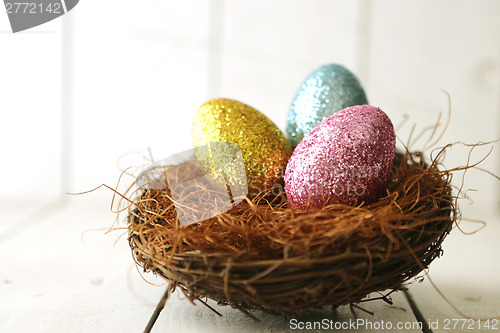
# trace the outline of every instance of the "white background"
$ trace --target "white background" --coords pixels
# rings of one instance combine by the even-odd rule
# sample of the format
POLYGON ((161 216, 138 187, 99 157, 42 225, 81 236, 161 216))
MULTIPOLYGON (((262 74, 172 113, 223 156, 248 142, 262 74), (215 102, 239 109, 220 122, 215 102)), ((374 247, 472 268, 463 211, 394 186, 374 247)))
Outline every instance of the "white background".
MULTIPOLYGON (((131 278, 132 264, 125 238, 120 232, 104 235, 104 230, 112 225, 114 216, 109 209, 112 192, 104 189, 80 196, 67 196, 66 192, 84 192, 104 183, 114 187, 121 172, 117 165, 132 167, 147 163, 148 146, 157 160, 191 147, 191 121, 198 107, 210 98, 229 97, 253 105, 283 129, 289 105, 302 80, 319 65, 335 62, 345 65, 359 77, 371 104, 384 109, 398 128, 398 137, 406 143, 415 124, 414 136, 435 123, 441 111, 445 119, 449 105, 442 89, 451 95, 451 122, 439 146, 458 141, 473 143, 500 139, 500 1, 491 0, 376 0, 341 1, 337 0, 254 0, 250 1, 198 0, 98 1, 84 0, 64 17, 22 33, 11 34, 7 16, 0 13, 0 174, 0 251, 14 255, 0 257, 0 293, 11 301, 0 305, 0 322, 27 331, 77 330, 109 330, 138 331, 143 327, 163 289, 146 290, 139 277, 131 278), (56 216, 57 207, 44 205, 64 198, 72 208, 56 216)), ((455 229, 445 245, 446 255, 434 270, 436 281, 450 299, 471 315, 500 315, 489 309, 498 309, 498 266, 489 264, 497 261, 499 228, 500 182, 483 171, 470 170, 465 177, 465 189, 478 189, 468 193, 475 203, 463 200, 459 203, 465 217, 488 221, 488 228, 473 236, 465 236, 455 229), (467 299, 479 299, 479 311, 470 306, 467 299)), ((427 316, 458 317, 431 287, 415 293, 427 316)), ((176 316, 189 315, 190 307, 174 303, 159 328, 184 324, 186 332, 207 329, 195 321, 176 321, 176 316)), ((456 146, 446 154, 445 166, 449 168, 466 165, 468 149, 456 146)), ((228 330, 247 325, 247 331, 262 329, 230 319, 221 322, 203 312, 194 314, 228 330)), ((500 143, 495 143, 493 152, 480 167, 500 175, 500 143)), ((397 309, 386 314, 375 305, 381 318, 398 318, 397 309)), ((472 154, 472 161, 477 161, 489 151, 489 146, 472 154)), ((426 137, 413 145, 413 149, 422 149, 426 137)), ((462 174, 456 173, 453 184, 460 185, 462 174)), ((462 227, 471 231, 477 225, 465 223, 462 227)))
MULTIPOLYGON (((476 143, 500 138, 500 22, 496 18, 500 4, 496 1, 321 1, 176 1, 152 0, 138 6, 134 1, 107 1, 99 4, 100 9, 91 1, 84 1, 65 17, 22 33, 10 34, 6 15, 0 15, 0 111, 2 115, 0 138, 2 153, 0 197, 2 202, 45 199, 63 195, 63 191, 80 192, 104 183, 114 186, 119 173, 116 162, 125 154, 122 166, 134 166, 145 162, 140 156, 147 156, 147 147, 151 147, 155 158, 159 159, 191 147, 190 131, 192 118, 198 107, 210 98, 225 97, 237 99, 253 106, 270 117, 280 128, 284 129, 286 113, 296 90, 307 74, 322 64, 334 62, 343 64, 357 74, 366 90, 370 103, 385 110, 397 126, 407 115, 410 119, 397 133, 406 143, 413 123, 417 126, 415 132, 435 123, 440 112, 447 110, 446 90, 451 96, 451 123, 440 145, 457 141, 476 143), (72 96, 70 107, 61 108, 63 94, 72 96), (64 127, 70 129, 65 149, 61 141, 64 127), (61 26, 63 20, 71 20, 64 37, 61 26), (63 63, 63 52, 75 58, 63 63), (69 122, 60 123, 64 111, 69 122), (63 175, 70 177, 61 185, 61 180, 63 175), (63 70, 73 75, 63 76, 63 70)), ((467 176, 467 188, 479 189, 472 196, 477 208, 499 207, 499 183, 483 173, 472 171, 467 176)), ((446 167, 455 167, 466 163, 466 150, 452 149, 447 156, 446 167)), ((500 157, 498 145, 482 167, 499 174, 500 157)), ((89 195, 98 202, 109 198, 110 192, 102 191, 89 195)))

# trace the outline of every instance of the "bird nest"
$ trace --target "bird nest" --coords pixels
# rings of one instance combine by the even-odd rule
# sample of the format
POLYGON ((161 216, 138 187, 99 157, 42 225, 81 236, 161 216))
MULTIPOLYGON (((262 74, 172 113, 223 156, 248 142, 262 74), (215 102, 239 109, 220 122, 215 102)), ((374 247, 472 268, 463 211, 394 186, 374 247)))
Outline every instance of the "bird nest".
MULTIPOLYGON (((373 204, 354 206, 335 204, 318 209, 305 211, 294 209, 288 205, 284 194, 272 197, 264 193, 252 199, 246 199, 231 209, 203 221, 182 228, 169 189, 139 189, 136 198, 128 210, 128 238, 135 262, 145 270, 161 275, 169 282, 170 290, 178 288, 191 300, 208 297, 223 305, 228 305, 246 312, 256 309, 268 313, 295 316, 316 308, 357 303, 373 292, 400 289, 403 284, 429 266, 431 262, 442 254, 441 244, 451 229, 456 211, 450 185, 451 172, 439 170, 436 160, 425 163, 421 153, 396 153, 391 179, 385 193, 373 204)), ((180 178, 194 179, 203 172, 187 161, 175 167, 180 178)), ((186 189, 186 196, 191 196, 198 191, 208 192, 202 185, 194 182, 191 189, 186 189)))

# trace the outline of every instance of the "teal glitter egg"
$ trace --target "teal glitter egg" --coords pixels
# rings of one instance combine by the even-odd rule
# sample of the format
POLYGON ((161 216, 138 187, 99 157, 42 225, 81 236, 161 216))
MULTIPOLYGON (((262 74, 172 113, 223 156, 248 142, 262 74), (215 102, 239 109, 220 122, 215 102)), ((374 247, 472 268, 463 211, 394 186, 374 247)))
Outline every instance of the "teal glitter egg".
POLYGON ((343 66, 338 64, 327 64, 318 68, 308 75, 301 85, 295 96, 288 112, 286 126, 286 136, 294 149, 305 135, 311 131, 320 122, 336 112, 350 106, 368 104, 365 92, 356 76, 343 66))

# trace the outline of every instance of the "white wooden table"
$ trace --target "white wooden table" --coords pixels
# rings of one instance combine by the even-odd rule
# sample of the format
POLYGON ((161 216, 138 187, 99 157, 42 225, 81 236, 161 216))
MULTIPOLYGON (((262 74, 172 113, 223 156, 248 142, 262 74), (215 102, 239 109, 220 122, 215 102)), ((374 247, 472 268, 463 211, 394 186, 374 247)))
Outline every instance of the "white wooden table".
MULTIPOLYGON (((111 226, 114 216, 105 205, 92 206, 80 198, 72 198, 69 204, 50 205, 41 210, 1 206, 0 243, 0 332, 142 332, 165 289, 161 279, 148 275, 143 278, 158 286, 145 283, 134 266, 124 231, 104 232, 111 226)), ((395 332, 423 332, 413 324, 418 321, 404 294, 399 292, 392 295, 393 307, 382 301, 362 303, 365 309, 374 312, 373 316, 358 310, 356 320, 348 307, 341 307, 336 312, 326 309, 301 318, 295 323, 271 316, 256 315, 261 321, 255 322, 236 310, 226 307, 216 307, 223 317, 218 316, 201 304, 195 307, 176 293, 172 296, 153 328, 153 332, 311 332, 328 331, 385 332, 389 322, 395 332), (313 322, 322 322, 327 329, 298 329, 313 322), (335 323, 346 325, 351 322, 361 323, 355 328, 335 330, 335 323), (397 329, 397 325, 407 325, 407 329, 397 329)), ((465 314, 474 317, 500 317, 500 267, 497 260, 500 255, 500 216, 487 213, 484 217, 489 223, 486 229, 473 236, 464 236, 455 228, 444 243, 445 255, 431 265, 430 275, 446 297, 465 314)), ((444 321, 463 318, 450 307, 426 279, 423 283, 416 282, 410 285, 410 294, 425 320, 431 322, 440 321, 440 328, 433 327, 432 332, 472 332, 466 329, 445 330, 444 321)), ((478 330, 476 322, 475 331, 493 332, 500 331, 500 327, 478 330)), ((463 223, 464 228, 470 229, 476 225, 463 223)))

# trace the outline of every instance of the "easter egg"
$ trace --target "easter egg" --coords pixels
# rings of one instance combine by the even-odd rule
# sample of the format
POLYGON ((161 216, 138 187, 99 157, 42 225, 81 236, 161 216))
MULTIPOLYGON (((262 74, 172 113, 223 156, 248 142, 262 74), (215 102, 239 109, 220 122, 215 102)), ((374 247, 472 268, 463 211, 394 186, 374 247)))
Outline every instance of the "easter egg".
POLYGON ((338 64, 328 64, 318 68, 308 75, 299 88, 292 102, 287 116, 286 131, 287 137, 294 149, 305 135, 323 120, 338 111, 347 107, 356 105, 369 104, 364 91, 356 76, 343 66, 338 64))
POLYGON ((308 133, 295 149, 288 163, 285 174, 285 189, 288 201, 294 207, 302 209, 320 207, 328 204, 339 203, 356 205, 363 203, 367 204, 376 201, 384 190, 391 175, 392 167, 395 154, 395 134, 393 124, 387 115, 379 108, 367 105, 351 106, 337 112, 321 122, 308 133))
MULTIPOLYGON (((284 134, 270 119, 254 108, 236 100, 219 98, 208 101, 199 108, 194 118, 192 134, 195 148, 213 142, 226 142, 238 145, 241 150, 241 155, 245 166, 248 188, 248 195, 252 197, 264 190, 269 190, 278 185, 282 189, 284 171, 292 151, 291 147, 284 134)), ((205 166, 210 163, 213 170, 213 156, 211 156, 211 161, 202 162, 205 166)), ((223 152, 211 152, 211 154, 223 155, 223 152)))

